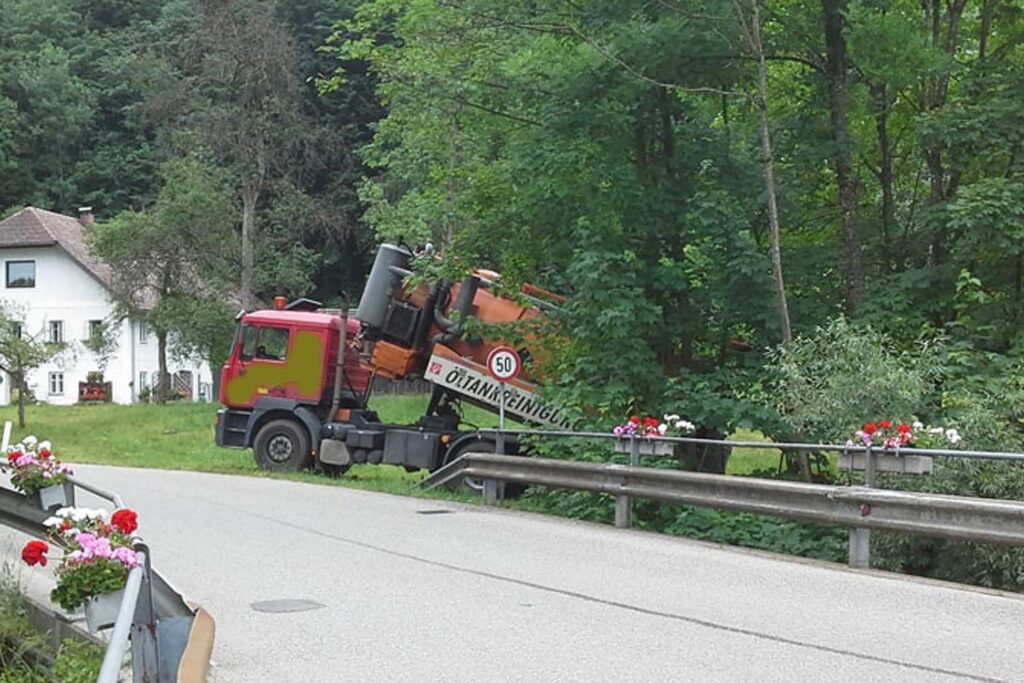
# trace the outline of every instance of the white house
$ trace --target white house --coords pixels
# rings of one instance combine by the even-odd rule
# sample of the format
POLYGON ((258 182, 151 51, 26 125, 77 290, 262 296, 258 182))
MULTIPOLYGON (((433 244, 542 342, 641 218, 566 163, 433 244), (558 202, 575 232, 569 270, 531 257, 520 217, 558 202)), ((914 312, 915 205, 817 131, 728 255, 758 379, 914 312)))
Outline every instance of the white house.
MULTIPOLYGON (((64 351, 47 364, 30 373, 26 381, 38 401, 69 406, 79 401, 79 383, 86 383, 89 373, 101 370, 98 358, 83 345, 97 325, 110 324, 114 308, 110 293, 111 269, 91 252, 86 239, 86 227, 92 223, 91 211, 84 208, 79 219, 29 206, 0 222, 0 297, 5 307, 22 318, 21 334, 42 337, 65 345, 64 351)), ((116 335, 117 343, 103 372, 105 382, 110 383, 112 401, 123 404, 133 403, 148 395, 158 378, 157 340, 140 320, 123 320, 116 335)), ((198 357, 183 363, 168 357, 168 368, 175 389, 184 397, 194 400, 211 400, 211 374, 207 363, 198 357)), ((0 384, 0 405, 7 405, 12 399, 10 378, 5 376, 0 384)))

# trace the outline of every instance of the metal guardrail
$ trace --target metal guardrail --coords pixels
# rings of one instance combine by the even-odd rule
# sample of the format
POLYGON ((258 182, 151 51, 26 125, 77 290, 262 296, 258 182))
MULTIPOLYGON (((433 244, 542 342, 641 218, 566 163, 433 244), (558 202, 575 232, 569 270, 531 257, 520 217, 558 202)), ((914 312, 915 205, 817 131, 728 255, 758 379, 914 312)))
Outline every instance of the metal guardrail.
POLYGON ((128 646, 130 633, 148 562, 145 553, 139 552, 140 565, 131 570, 127 578, 122 601, 108 644, 97 679, 97 683, 117 683, 125 654, 128 646))
MULTIPOLYGON (((190 631, 197 612, 187 605, 183 597, 152 569, 150 549, 139 538, 133 536, 133 547, 139 554, 140 565, 129 572, 119 613, 109 639, 97 683, 117 683, 129 642, 132 650, 133 680, 148 683, 168 683, 179 680, 178 669, 183 654, 190 645, 190 631)), ((43 536, 46 531, 43 521, 50 516, 29 498, 12 490, 0 489, 0 523, 33 536, 43 536)), ((72 477, 68 477, 74 486, 112 503, 117 507, 125 507, 120 496, 72 477)), ((207 666, 212 642, 212 620, 204 613, 205 626, 211 642, 194 648, 200 658, 205 656, 207 666)))
MULTIPOLYGON (((109 638, 97 683, 117 683, 130 639, 134 680, 159 683, 178 679, 176 675, 171 678, 170 671, 174 670, 188 639, 188 630, 180 627, 186 623, 190 625, 195 613, 180 595, 155 574, 150 563, 150 550, 137 534, 132 534, 133 549, 138 553, 139 565, 130 571, 127 579, 119 612, 109 638), (167 630, 165 624, 177 624, 178 628, 167 630), (163 609, 154 609, 159 604, 163 609)), ((70 476, 68 480, 76 487, 110 502, 117 508, 125 508, 125 503, 119 495, 70 476)))
MULTIPOLYGON (((861 446, 728 441, 682 437, 625 438, 605 433, 528 430, 504 430, 503 435, 612 439, 629 443, 629 465, 470 453, 433 473, 420 484, 428 489, 466 479, 483 481, 484 503, 495 504, 505 483, 540 485, 604 493, 616 497, 615 522, 618 527, 631 527, 631 502, 633 497, 845 526, 850 528, 850 566, 869 567, 869 534, 871 529, 908 532, 957 540, 1024 545, 1024 502, 876 489, 878 457, 925 456, 980 458, 1024 462, 1024 454, 932 449, 885 450, 861 446), (724 447, 744 447, 865 454, 866 470, 864 486, 831 486, 789 481, 640 467, 640 444, 657 441, 724 447)), ((499 430, 482 430, 496 435, 499 430)))
POLYGON ((589 432, 546 430, 516 430, 482 429, 478 432, 482 434, 572 438, 597 439, 615 441, 623 441, 631 444, 658 443, 691 444, 724 447, 735 447, 790 451, 818 452, 890 454, 908 456, 912 455, 1024 462, 1024 453, 989 451, 915 448, 907 447, 888 449, 858 445, 819 444, 759 441, 741 441, 688 437, 673 437, 661 436, 653 437, 621 436, 606 432, 589 432))

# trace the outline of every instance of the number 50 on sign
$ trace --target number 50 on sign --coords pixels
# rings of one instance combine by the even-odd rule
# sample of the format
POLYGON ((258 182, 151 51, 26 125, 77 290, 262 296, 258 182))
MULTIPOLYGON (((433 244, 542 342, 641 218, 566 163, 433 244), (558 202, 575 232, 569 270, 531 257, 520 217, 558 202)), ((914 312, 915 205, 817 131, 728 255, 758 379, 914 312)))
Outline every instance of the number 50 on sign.
POLYGON ((519 356, 512 348, 505 346, 500 346, 493 349, 489 354, 487 358, 487 369, 492 378, 500 382, 504 382, 512 380, 518 377, 521 369, 521 362, 519 356))

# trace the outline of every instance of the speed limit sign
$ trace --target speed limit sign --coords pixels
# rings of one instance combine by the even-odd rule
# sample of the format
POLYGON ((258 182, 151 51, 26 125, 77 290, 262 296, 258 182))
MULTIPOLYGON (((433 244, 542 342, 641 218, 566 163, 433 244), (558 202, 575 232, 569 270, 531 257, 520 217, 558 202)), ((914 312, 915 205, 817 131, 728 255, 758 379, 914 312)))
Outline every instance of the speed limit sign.
POLYGON ((515 379, 519 375, 521 368, 521 362, 518 354, 511 348, 507 346, 500 346, 493 349, 488 355, 486 362, 488 372, 492 378, 500 382, 505 382, 515 379))

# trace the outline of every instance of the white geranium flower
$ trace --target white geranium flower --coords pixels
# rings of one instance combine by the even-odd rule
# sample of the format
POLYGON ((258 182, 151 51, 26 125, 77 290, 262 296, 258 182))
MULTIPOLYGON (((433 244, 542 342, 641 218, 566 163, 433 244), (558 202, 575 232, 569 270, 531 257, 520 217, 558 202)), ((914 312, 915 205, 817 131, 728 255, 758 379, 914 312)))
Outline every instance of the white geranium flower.
POLYGON ((52 450, 52 444, 49 440, 45 440, 38 443, 39 450, 52 450))
POLYGON ((929 428, 927 431, 932 434, 943 434, 944 430, 942 427, 935 427, 933 428, 929 428))
POLYGON ((680 420, 680 415, 671 414, 669 415, 665 415, 663 420, 667 423, 669 423, 680 420))
POLYGON ((945 431, 946 438, 950 443, 954 444, 958 443, 962 439, 958 432, 955 428, 950 428, 945 431))
POLYGON ((924 429, 925 425, 919 421, 915 421, 912 425, 912 429, 915 431, 920 431, 924 429))
POLYGON ((679 420, 676 424, 676 428, 682 430, 686 432, 691 432, 695 431, 695 426, 693 423, 686 420, 679 420))
POLYGON ((70 507, 64 507, 58 509, 55 513, 56 517, 66 518, 71 516, 75 509, 76 508, 70 507))
POLYGON ((660 435, 664 435, 666 434, 668 430, 668 426, 667 424, 663 422, 663 423, 659 424, 657 428, 657 430, 660 435))
POLYGON ((32 435, 28 435, 22 439, 22 443, 26 448, 31 449, 35 447, 38 442, 37 438, 32 435))
POLYGON ((51 527, 56 527, 61 525, 64 521, 61 517, 52 516, 43 521, 44 526, 51 527))

